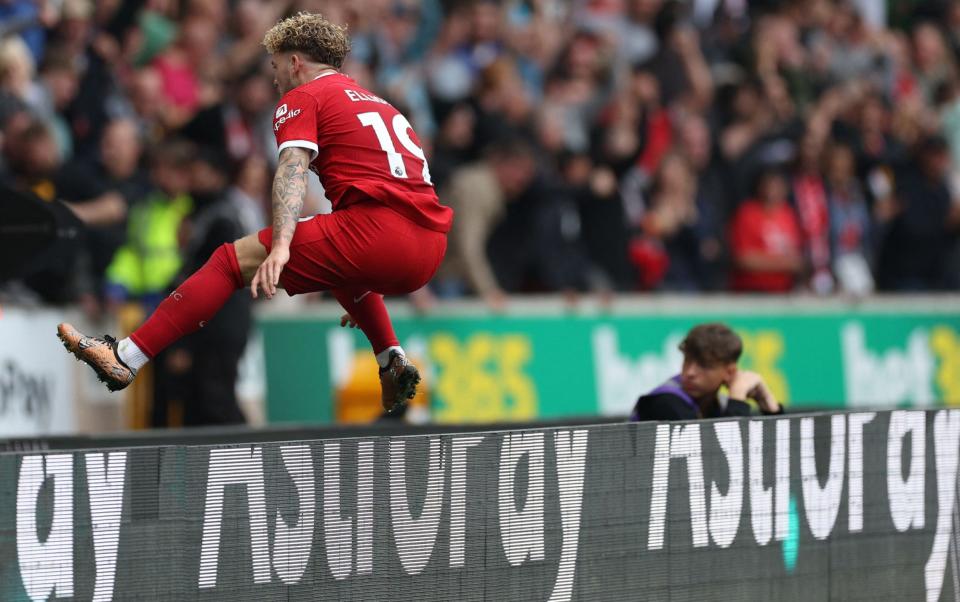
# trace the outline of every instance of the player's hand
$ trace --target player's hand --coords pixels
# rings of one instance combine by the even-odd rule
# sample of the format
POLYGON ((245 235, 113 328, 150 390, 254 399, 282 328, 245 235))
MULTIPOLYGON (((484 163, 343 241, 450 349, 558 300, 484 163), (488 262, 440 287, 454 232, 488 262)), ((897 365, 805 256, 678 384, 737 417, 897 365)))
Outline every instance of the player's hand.
POLYGON ((290 257, 289 248, 282 246, 275 246, 264 261, 258 268, 251 282, 251 293, 253 298, 257 298, 258 294, 258 287, 263 290, 269 300, 276 293, 279 282, 279 278, 284 266, 288 262, 290 257))
POLYGON ((349 325, 350 328, 356 328, 357 326, 356 320, 350 315, 345 313, 341 316, 340 325, 342 327, 346 327, 349 325))

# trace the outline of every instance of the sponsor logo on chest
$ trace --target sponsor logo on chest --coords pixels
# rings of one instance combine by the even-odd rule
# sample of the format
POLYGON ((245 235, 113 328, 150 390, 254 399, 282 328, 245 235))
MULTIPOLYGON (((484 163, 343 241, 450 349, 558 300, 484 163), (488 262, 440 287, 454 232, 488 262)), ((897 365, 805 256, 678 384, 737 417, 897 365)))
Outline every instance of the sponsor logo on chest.
POLYGON ((302 112, 302 109, 294 109, 293 111, 289 111, 287 105, 284 104, 277 108, 274 125, 274 130, 278 131, 281 125, 287 121, 296 117, 302 112))

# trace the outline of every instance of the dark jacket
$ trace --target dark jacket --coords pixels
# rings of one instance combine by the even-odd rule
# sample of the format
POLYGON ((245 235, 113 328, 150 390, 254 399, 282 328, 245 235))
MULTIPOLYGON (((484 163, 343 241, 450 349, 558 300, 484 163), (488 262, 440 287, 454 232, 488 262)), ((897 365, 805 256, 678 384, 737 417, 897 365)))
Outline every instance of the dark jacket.
MULTIPOLYGON (((222 244, 235 241, 245 234, 237 209, 225 195, 216 195, 208 199, 201 195, 195 195, 196 211, 189 219, 190 235, 184 253, 183 279, 202 267, 210 257, 222 244)), ((239 356, 242 352, 252 325, 252 300, 248 290, 236 291, 215 316, 190 339, 191 346, 197 349, 231 349, 239 356)))
POLYGON ((630 421, 658 421, 691 420, 705 418, 717 418, 747 416, 751 414, 750 405, 742 400, 715 398, 707 403, 699 404, 681 388, 679 374, 638 399, 630 416, 630 421))

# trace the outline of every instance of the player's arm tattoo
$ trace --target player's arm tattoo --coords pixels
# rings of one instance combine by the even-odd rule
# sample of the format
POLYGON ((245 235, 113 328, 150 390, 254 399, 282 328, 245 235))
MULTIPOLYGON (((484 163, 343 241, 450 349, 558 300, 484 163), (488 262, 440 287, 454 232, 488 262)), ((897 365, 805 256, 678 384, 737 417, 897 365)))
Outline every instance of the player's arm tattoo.
POLYGON ((272 197, 273 241, 290 242, 293 237, 303 205, 306 193, 308 168, 310 160, 310 154, 309 150, 297 147, 291 147, 283 150, 280 154, 278 167, 273 182, 272 197))

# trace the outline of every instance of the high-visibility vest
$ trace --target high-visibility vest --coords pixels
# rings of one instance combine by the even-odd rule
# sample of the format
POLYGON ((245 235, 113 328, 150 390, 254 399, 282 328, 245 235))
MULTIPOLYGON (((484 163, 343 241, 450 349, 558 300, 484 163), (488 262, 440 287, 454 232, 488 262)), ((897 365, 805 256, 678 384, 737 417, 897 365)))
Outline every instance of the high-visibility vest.
POLYGON ((131 209, 128 221, 127 241, 115 254, 107 270, 107 279, 111 284, 120 285, 132 296, 164 294, 182 267, 182 261, 178 239, 178 232, 183 219, 192 211, 192 199, 183 193, 170 200, 161 193, 156 193, 131 209))

